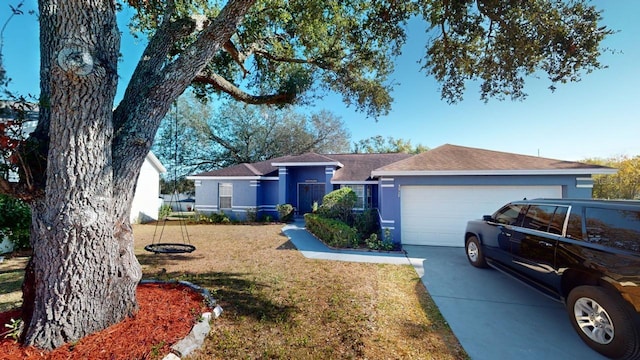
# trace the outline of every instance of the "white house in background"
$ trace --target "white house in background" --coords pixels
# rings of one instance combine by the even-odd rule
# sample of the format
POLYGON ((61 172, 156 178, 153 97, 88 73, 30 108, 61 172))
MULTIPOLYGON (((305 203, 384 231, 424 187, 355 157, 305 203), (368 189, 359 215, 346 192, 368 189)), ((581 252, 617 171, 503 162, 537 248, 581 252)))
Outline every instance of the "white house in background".
POLYGON ((162 205, 162 199, 160 196, 160 174, 166 172, 166 168, 161 163, 153 153, 149 152, 141 168, 140 174, 137 183, 131 209, 130 220, 133 223, 142 223, 157 220, 160 206, 162 205))

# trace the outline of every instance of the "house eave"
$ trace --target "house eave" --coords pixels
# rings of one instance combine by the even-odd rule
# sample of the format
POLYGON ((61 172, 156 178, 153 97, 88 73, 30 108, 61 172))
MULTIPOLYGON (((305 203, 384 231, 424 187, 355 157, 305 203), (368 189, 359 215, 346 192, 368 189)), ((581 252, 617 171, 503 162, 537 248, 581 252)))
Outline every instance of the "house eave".
POLYGON ((327 166, 344 167, 343 163, 337 162, 274 162, 276 163, 271 163, 272 166, 277 167, 301 167, 322 166, 327 166))
POLYGON ((380 182, 376 180, 364 180, 360 181, 356 180, 343 180, 333 181, 332 179, 331 184, 342 185, 362 184, 377 184, 380 182))
POLYGON ((578 175, 615 174, 618 169, 607 169, 586 168, 582 169, 564 169, 542 170, 442 170, 438 171, 426 170, 414 170, 396 171, 374 170, 371 174, 372 177, 388 176, 485 176, 490 175, 497 176, 501 175, 505 176, 514 175, 578 175))
POLYGON ((269 180, 273 180, 269 177, 270 178, 258 176, 199 176, 195 175, 197 176, 187 176, 188 181, 189 180, 228 180, 226 181, 233 180, 262 180, 264 179, 269 180))

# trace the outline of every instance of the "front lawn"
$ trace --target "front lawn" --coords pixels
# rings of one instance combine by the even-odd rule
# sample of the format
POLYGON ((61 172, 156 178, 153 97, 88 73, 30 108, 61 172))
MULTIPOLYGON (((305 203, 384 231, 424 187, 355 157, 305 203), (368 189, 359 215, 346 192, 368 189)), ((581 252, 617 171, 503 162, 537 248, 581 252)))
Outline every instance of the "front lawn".
MULTIPOLYGON (((144 246, 153 241, 156 225, 136 225, 134 229, 137 253, 146 278, 165 278, 186 280, 208 288, 224 310, 223 315, 214 322, 212 333, 195 359, 237 359, 241 358, 310 359, 364 358, 371 359, 467 359, 466 354, 444 320, 412 267, 406 266, 339 262, 307 259, 299 253, 281 232, 282 225, 272 225, 189 225, 187 229, 191 243, 198 249, 191 254, 175 255, 157 255, 144 251, 144 246)), ((166 225, 161 242, 181 242, 179 226, 166 225)))
MULTIPOLYGON (((145 278, 186 280, 209 289, 224 310, 221 317, 212 323, 212 331, 201 350, 190 358, 199 359, 469 359, 440 314, 412 267, 391 265, 338 262, 305 259, 281 232, 282 225, 190 225, 186 228, 191 242, 197 249, 192 254, 160 255, 146 252, 143 247, 153 241, 153 234, 163 232, 161 242, 182 242, 181 229, 174 223, 163 228, 152 225, 134 225, 137 256, 142 265, 145 278)), ((19 306, 21 281, 26 258, 14 258, 0 264, 0 311, 19 306)))

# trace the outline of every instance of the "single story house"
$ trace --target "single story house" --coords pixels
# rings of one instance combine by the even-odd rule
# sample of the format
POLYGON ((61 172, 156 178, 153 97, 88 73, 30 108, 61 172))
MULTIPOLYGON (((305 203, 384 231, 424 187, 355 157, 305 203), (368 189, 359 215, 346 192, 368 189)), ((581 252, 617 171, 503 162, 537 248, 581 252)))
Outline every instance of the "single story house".
POLYGON ((390 230, 393 241, 401 244, 451 246, 461 246, 466 221, 492 213, 508 201, 525 198, 592 198, 593 174, 614 174, 616 169, 577 162, 550 159, 446 144, 420 154, 320 154, 310 153, 297 156, 287 156, 251 164, 243 164, 190 176, 196 182, 195 210, 205 213, 220 212, 241 219, 250 208, 260 215, 277 216, 276 205, 287 203, 293 205, 299 214, 310 212, 314 202, 321 203, 323 195, 341 187, 351 187, 358 196, 357 209, 377 208, 381 226, 390 230))
POLYGON ((135 192, 131 207, 130 219, 131 223, 144 223, 158 219, 159 210, 163 201, 160 195, 160 174, 166 172, 166 169, 153 153, 149 152, 141 168, 139 177, 137 181, 135 192))

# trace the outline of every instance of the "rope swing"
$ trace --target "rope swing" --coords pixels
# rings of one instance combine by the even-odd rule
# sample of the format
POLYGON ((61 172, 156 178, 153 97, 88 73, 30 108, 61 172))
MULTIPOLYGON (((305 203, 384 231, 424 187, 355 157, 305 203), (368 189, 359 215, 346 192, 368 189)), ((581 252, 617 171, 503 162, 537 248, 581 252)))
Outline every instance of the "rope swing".
MULTIPOLYGON (((164 233, 165 227, 168 221, 175 221, 175 219, 170 219, 170 214, 163 215, 163 219, 158 219, 154 233, 152 243, 145 246, 146 251, 158 254, 173 254, 190 253, 196 250, 195 246, 191 245, 187 228, 186 219, 182 216, 178 217, 180 232, 182 239, 182 243, 174 243, 162 242, 162 238, 164 233), (162 226, 159 225, 162 220, 162 226)), ((173 186, 172 193, 169 204, 173 212, 174 205, 179 204, 178 200, 177 181, 178 147, 178 126, 177 103, 174 103, 174 132, 173 136, 174 142, 174 163, 173 186)), ((182 210, 181 206, 177 208, 182 210)))

